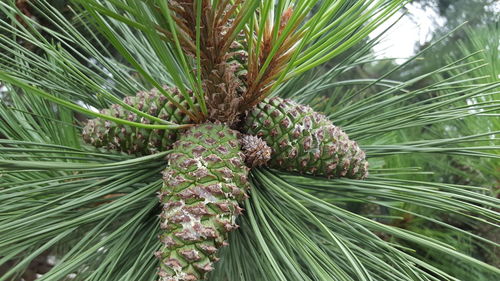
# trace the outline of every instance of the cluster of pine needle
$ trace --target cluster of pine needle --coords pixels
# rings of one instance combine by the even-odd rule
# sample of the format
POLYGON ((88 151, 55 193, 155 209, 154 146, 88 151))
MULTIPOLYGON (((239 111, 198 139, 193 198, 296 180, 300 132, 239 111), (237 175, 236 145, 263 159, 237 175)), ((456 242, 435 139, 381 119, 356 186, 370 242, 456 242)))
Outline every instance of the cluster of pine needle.
MULTIPOLYGON (((90 120, 84 128, 83 138, 93 146, 120 150, 128 153, 145 154, 169 150, 167 169, 163 173, 164 184, 159 196, 163 209, 161 215, 161 227, 165 232, 159 236, 164 246, 156 254, 160 260, 159 276, 162 281, 191 281, 203 279, 213 268, 217 250, 227 244, 227 233, 239 227, 235 223, 237 216, 243 214, 239 204, 248 197, 248 170, 252 167, 265 166, 270 159, 270 167, 315 175, 361 179, 368 176, 368 165, 363 151, 342 131, 324 116, 308 107, 281 98, 265 99, 277 78, 285 69, 294 51, 293 47, 301 38, 293 33, 298 25, 293 26, 290 33, 269 61, 269 67, 259 75, 271 52, 272 33, 282 34, 293 12, 292 5, 287 9, 276 26, 267 21, 263 37, 259 43, 254 34, 237 28, 243 17, 239 12, 240 3, 222 2, 215 5, 207 1, 198 2, 194 1, 169 2, 169 9, 180 33, 182 50, 187 56, 199 59, 193 71, 199 75, 201 93, 186 92, 195 102, 190 104, 178 88, 163 87, 175 99, 169 100, 155 89, 123 99, 125 104, 150 115, 180 125, 197 124, 183 131, 160 130, 154 131, 118 124, 102 119, 90 120), (199 111, 201 102, 207 105, 207 114, 199 111), (257 46, 261 48, 260 56, 255 55, 257 46)), ((149 124, 148 120, 126 110, 117 103, 100 113, 122 119, 149 124)), ((172 35, 165 31, 166 36, 172 35)))
MULTIPOLYGON (((0 79, 13 90, 14 112, 2 104, 2 149, 30 153, 50 153, 44 157, 18 161, 21 156, 3 155, 0 164, 7 174, 0 186, 0 198, 8 199, 4 210, 10 214, 0 229, 7 242, 0 242, 0 261, 21 261, 0 280, 9 280, 41 252, 66 244, 73 248, 63 250, 57 265, 40 280, 66 280, 71 272, 80 280, 156 280, 165 281, 234 280, 285 280, 439 280, 453 276, 414 256, 410 249, 392 245, 392 241, 405 240, 470 263, 490 273, 499 271, 432 239, 350 212, 350 203, 379 206, 369 213, 376 216, 381 207, 402 211, 397 201, 473 217, 492 223, 499 217, 492 208, 498 200, 452 185, 414 182, 393 176, 406 171, 386 170, 375 161, 374 174, 366 158, 419 151, 429 153, 465 139, 394 145, 378 144, 376 139, 384 133, 410 126, 410 120, 419 125, 441 122, 440 109, 457 119, 468 109, 448 109, 456 99, 438 99, 432 104, 404 104, 415 95, 444 90, 445 82, 411 93, 404 82, 378 94, 345 93, 345 110, 318 112, 304 87, 321 94, 338 68, 319 74, 301 89, 290 90, 298 78, 353 46, 400 8, 404 1, 258 1, 243 0, 71 1, 75 23, 42 0, 34 7, 52 24, 50 28, 21 11, 18 3, 0 4, 0 10, 11 18, 1 22, 2 31, 11 24, 19 28, 0 40, 2 50, 0 79), (74 125, 74 110, 95 117, 83 120, 81 129, 74 125), (33 206, 19 209, 13 198, 32 198, 33 206), (24 170, 41 180, 31 181, 14 173, 24 170), (28 118, 29 125, 14 125, 19 119, 40 115, 41 120, 28 118), (39 125, 40 138, 26 133, 39 125), (347 131, 331 121, 334 114, 347 131), (91 40, 84 37, 86 33, 100 32, 91 40), (63 210, 57 216, 44 207, 63 210), (80 104, 100 107, 98 113, 80 104), (30 70, 24 71, 17 62, 24 62, 30 70), (58 143, 50 139, 61 131, 58 143), (54 126, 54 120, 63 122, 64 126, 54 126), (84 237, 75 242, 68 237, 84 237), (51 35, 51 42, 40 30, 51 35), (357 145, 358 138, 368 145, 357 145), (35 188, 31 194, 24 188, 35 188), (67 188, 67 195, 59 193, 67 188)), ((489 91, 495 85, 485 85, 465 95, 461 89, 452 94, 463 99, 489 91)), ((349 67, 362 62, 364 57, 355 55, 342 62, 349 67)), ((467 66, 456 62, 436 73, 467 66)), ((388 82, 382 78, 369 85, 379 87, 388 82)), ((457 148, 449 151, 480 156, 457 148)))

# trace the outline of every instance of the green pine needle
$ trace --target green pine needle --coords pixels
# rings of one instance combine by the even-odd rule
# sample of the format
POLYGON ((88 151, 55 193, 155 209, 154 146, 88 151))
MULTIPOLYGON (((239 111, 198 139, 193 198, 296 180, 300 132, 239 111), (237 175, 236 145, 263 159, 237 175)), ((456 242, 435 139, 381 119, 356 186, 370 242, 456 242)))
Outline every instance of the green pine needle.
MULTIPOLYGON (((250 52, 261 52, 257 43, 264 35, 265 22, 280 25, 282 14, 292 5, 295 11, 289 20, 292 24, 304 21, 295 32, 302 35, 290 64, 280 76, 272 94, 289 97, 322 111, 363 147, 370 162, 370 177, 365 181, 319 178, 261 168, 252 170, 250 197, 244 202, 245 213, 237 219, 241 228, 230 234, 230 247, 225 247, 208 280, 255 280, 288 281, 321 280, 471 280, 500 274, 498 269, 472 256, 473 247, 498 247, 495 242, 445 221, 443 217, 452 216, 469 225, 480 224, 497 229, 500 217, 496 209, 500 203, 487 186, 462 185, 436 181, 435 175, 450 170, 449 156, 465 161, 483 161, 490 164, 478 167, 484 174, 499 157, 498 128, 490 117, 499 117, 498 80, 491 77, 492 63, 476 52, 482 41, 475 39, 473 47, 461 45, 462 56, 450 57, 445 63, 405 80, 392 76, 408 69, 437 44, 432 45, 405 64, 392 67, 376 77, 344 78, 348 72, 377 62, 368 52, 377 41, 365 41, 367 35, 395 12, 405 1, 306 1, 247 1, 238 7, 241 21, 231 36, 242 31, 256 36, 249 43, 250 52), (451 124, 457 128, 458 134, 434 135, 427 130, 451 124), (365 205, 375 206, 379 212, 360 212, 365 205)), ((152 253, 159 248, 159 204, 155 195, 162 185, 161 172, 165 167, 167 152, 137 158, 121 153, 95 149, 81 141, 81 113, 141 128, 183 128, 128 107, 119 101, 125 96, 155 87, 170 100, 174 98, 162 86, 177 86, 188 99, 188 108, 181 108, 195 119, 207 114, 199 73, 191 70, 200 64, 200 58, 189 58, 181 51, 182 40, 165 1, 91 1, 74 0, 70 18, 41 0, 37 5, 40 12, 55 28, 49 29, 21 14, 28 27, 16 22, 13 1, 0 2, 0 37, 0 80, 9 90, 0 104, 0 242, 0 266, 10 260, 17 262, 0 280, 7 280, 20 275, 34 258, 46 250, 56 256, 56 265, 39 279, 44 281, 73 280, 156 280, 157 260, 152 253), (117 103, 151 121, 150 125, 105 116, 88 108, 106 109, 112 103, 117 103), (19 44, 20 40, 37 47, 37 54, 19 44), (195 98, 187 97, 187 90, 193 90, 195 98), (200 112, 192 111, 200 101, 200 112), (175 35, 167 39, 165 31, 175 35)), ((277 48, 291 28, 271 35, 277 48)), ((199 52, 200 42, 193 42, 199 52)))

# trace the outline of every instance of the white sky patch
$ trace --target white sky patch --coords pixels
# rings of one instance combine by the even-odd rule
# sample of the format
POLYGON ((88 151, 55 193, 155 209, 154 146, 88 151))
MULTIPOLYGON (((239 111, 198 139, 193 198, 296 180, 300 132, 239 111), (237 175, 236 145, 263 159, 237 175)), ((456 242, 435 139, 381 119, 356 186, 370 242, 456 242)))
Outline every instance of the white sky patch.
POLYGON ((88 104, 83 102, 84 101, 77 101, 77 104, 81 106, 91 110, 98 113, 99 111, 98 109, 88 104))
POLYGON ((494 3, 490 6, 489 6, 488 10, 489 9, 494 12, 500 13, 500 1, 498 1, 494 3))
MULTIPOLYGON (((431 39, 432 32, 436 27, 444 24, 446 20, 430 7, 425 8, 418 4, 408 4, 406 7, 412 16, 405 15, 382 36, 380 43, 374 46, 375 54, 377 58, 396 58, 396 63, 402 63, 415 54, 416 44, 423 44, 431 39)), ((386 22, 373 31, 370 35, 370 38, 374 38, 379 35, 388 28, 403 15, 403 11, 398 11, 386 22)))

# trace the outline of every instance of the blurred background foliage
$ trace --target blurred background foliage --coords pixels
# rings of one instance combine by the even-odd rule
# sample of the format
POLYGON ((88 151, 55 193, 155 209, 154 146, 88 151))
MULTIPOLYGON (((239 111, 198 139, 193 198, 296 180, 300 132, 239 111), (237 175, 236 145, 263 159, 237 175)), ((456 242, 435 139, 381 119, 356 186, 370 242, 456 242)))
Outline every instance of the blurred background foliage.
MULTIPOLYGON (((415 0, 425 6, 430 7, 446 20, 444 25, 435 26, 428 43, 414 45, 417 52, 423 50, 431 44, 437 41, 459 25, 464 25, 432 47, 432 51, 423 53, 418 60, 410 63, 404 71, 393 73, 390 78, 399 81, 405 81, 426 73, 441 66, 463 58, 470 63, 470 71, 460 76, 465 80, 453 88, 464 87, 477 83, 483 84, 500 81, 500 18, 498 1, 488 0, 415 0)), ((415 154, 410 157, 406 155, 394 156, 384 162, 384 168, 411 167, 420 167, 425 171, 433 171, 431 176, 435 181, 447 183, 489 187, 489 195, 499 198, 500 180, 500 159, 472 158, 458 155, 454 156, 435 154, 431 157, 421 154, 415 154)), ((404 141, 419 139, 446 139, 471 135, 485 135, 484 140, 461 144, 465 147, 477 145, 486 147, 494 145, 495 133, 500 131, 500 115, 497 106, 490 110, 480 109, 480 113, 475 112, 474 105, 489 101, 500 101, 500 87, 496 87, 478 99, 468 99, 466 104, 459 104, 458 106, 469 106, 473 116, 452 121, 445 124, 435 124, 417 129, 413 128, 397 132, 394 137, 404 141)), ((446 230, 429 223, 422 223, 422 219, 406 214, 404 219, 396 222, 401 227, 415 231, 455 245, 459 249, 498 267, 500 266, 498 249, 470 242, 468 238, 457 232, 446 230)), ((500 231, 485 224, 463 220, 455 216, 441 217, 440 219, 460 228, 471 231, 500 243, 500 231)), ((470 280, 465 277, 472 269, 461 262, 445 259, 438 254, 431 251, 424 251, 417 254, 442 268, 452 268, 462 280, 470 280)), ((347 79, 372 78, 378 77, 380 71, 397 64, 394 60, 386 60, 375 63, 361 66, 345 74, 347 79)), ((444 80, 458 73, 451 71, 429 77, 418 82, 413 87, 417 88, 444 80)), ((400 178, 422 180, 430 175, 414 175, 399 175, 400 178)), ((475 280, 496 280, 495 276, 490 276, 477 272, 475 280)), ((433 97, 430 95, 426 97, 417 97, 413 102, 433 97)), ((432 216, 432 211, 427 209, 428 215, 432 216)), ((496 150, 495 154, 500 155, 500 151, 496 150)), ((412 13, 406 16, 413 17, 412 13)))
MULTIPOLYGON (((450 92, 460 88, 467 89, 468 86, 500 82, 500 2, 493 0, 416 0, 411 3, 421 9, 425 8, 434 10, 441 18, 442 24, 434 22, 432 32, 428 35, 429 41, 415 44, 415 53, 419 54, 418 58, 412 61, 405 61, 377 56, 372 47, 380 40, 384 40, 384 35, 373 41, 367 39, 354 48, 317 70, 318 73, 337 72, 337 75, 331 75, 330 87, 324 89, 324 98, 309 103, 316 104, 316 109, 327 112, 343 101, 334 97, 345 96, 334 93, 355 92, 365 88, 366 83, 379 80, 383 73, 387 82, 411 80, 458 60, 462 60, 469 65, 469 71, 464 73, 452 70, 429 76, 409 86, 408 89, 417 89, 445 81, 450 77, 460 74, 461 83, 450 85, 450 92), (338 65, 345 65, 346 60, 352 60, 349 69, 334 69, 338 65)), ((453 215, 436 214, 432 209, 407 205, 403 203, 399 206, 403 211, 399 212, 370 203, 366 204, 353 203, 350 207, 352 211, 368 215, 377 220, 422 234, 453 245, 460 251, 471 255, 500 268, 499 252, 497 248, 472 241, 459 231, 454 231, 410 214, 412 212, 422 214, 450 224, 460 229, 472 232, 496 242, 500 243, 500 232, 497 228, 453 215), (398 219, 386 219, 394 216, 398 219)), ((431 179, 436 182, 487 187, 490 191, 479 191, 498 198, 500 189, 500 160, 496 158, 475 158, 464 155, 449 155, 413 153, 385 157, 381 168, 390 170, 402 167, 413 167, 422 171, 432 171, 432 173, 401 173, 393 177, 407 180, 422 181, 431 179)), ((482 134, 481 140, 473 140, 460 144, 463 148, 477 146, 488 147, 494 145, 500 131, 500 114, 497 103, 500 99, 500 86, 490 90, 479 98, 472 98, 453 106, 468 107, 471 116, 445 122, 397 131, 392 134, 393 140, 400 143, 424 139, 449 139, 482 134), (476 110, 473 105, 494 102, 490 110, 484 108, 476 110)), ((441 269, 451 269, 460 280, 472 280, 496 280, 497 276, 493 276, 483 272, 479 272, 460 261, 443 257, 439 253, 423 249, 415 254, 441 269)), ((380 84, 363 91, 364 95, 359 96, 359 100, 381 91, 384 87, 380 84)), ((430 93, 407 100, 409 104, 436 98, 430 93)), ((419 25, 419 18, 408 10, 405 15, 419 25)), ((495 154, 500 155, 500 150, 494 150, 495 154)))

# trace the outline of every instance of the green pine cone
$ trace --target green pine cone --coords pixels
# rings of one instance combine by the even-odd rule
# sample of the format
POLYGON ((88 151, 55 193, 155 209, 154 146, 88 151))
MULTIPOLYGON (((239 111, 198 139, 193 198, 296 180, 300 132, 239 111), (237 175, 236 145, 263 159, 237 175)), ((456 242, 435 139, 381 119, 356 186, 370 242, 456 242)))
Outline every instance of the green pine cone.
MULTIPOLYGON (((236 77, 242 82, 239 89, 240 93, 244 93, 245 89, 246 81, 247 69, 246 67, 248 63, 248 53, 247 53, 244 45, 238 41, 234 41, 231 45, 229 52, 229 56, 228 63, 234 67, 234 72, 236 77)), ((241 41, 244 42, 243 38, 241 41)))
POLYGON ((174 143, 172 152, 168 157, 169 166, 164 170, 163 175, 164 184, 159 195, 163 208, 160 216, 162 232, 159 237, 163 245, 156 255, 160 260, 159 281, 186 281, 203 280, 206 274, 213 269, 213 262, 217 261, 216 253, 219 248, 227 244, 228 233, 238 227, 235 223, 236 218, 242 211, 238 204, 247 197, 246 191, 249 186, 247 179, 248 169, 244 163, 244 159, 237 137, 238 132, 230 129, 226 126, 217 124, 202 124, 191 128, 180 136, 179 140, 174 143))
MULTIPOLYGON (((238 88, 239 93, 242 94, 246 91, 246 80, 248 60, 248 54, 247 50, 246 37, 244 32, 242 31, 236 37, 231 43, 231 44, 225 58, 227 64, 229 64, 233 69, 234 74, 241 82, 238 88)), ((234 19, 229 19, 227 24, 223 28, 220 36, 223 36, 231 29, 234 19)))
POLYGON ((274 168, 307 173, 314 175, 320 175, 334 178, 345 177, 356 179, 365 179, 368 175, 368 163, 365 158, 365 154, 354 141, 349 140, 348 136, 323 115, 314 111, 313 109, 290 100, 275 97, 262 102, 249 112, 244 123, 244 130, 249 134, 257 135, 266 141, 272 149, 272 153, 269 166, 274 168))
MULTIPOLYGON (((144 155, 151 154, 169 149, 172 144, 176 139, 177 133, 175 130, 163 130, 155 129, 153 130, 123 125, 99 118, 89 120, 83 129, 82 136, 84 141, 96 147, 104 147, 111 150, 116 150, 137 155, 144 155)), ((169 101, 156 88, 149 91, 140 91, 134 96, 127 96, 123 101, 127 104, 141 111, 164 120, 170 121, 179 124, 189 123, 190 119, 169 101)), ((101 110, 102 114, 110 115, 115 117, 145 124, 151 123, 148 119, 141 117, 136 114, 126 110, 117 104, 113 104, 110 108, 101 110)), ((186 107, 187 103, 177 89, 164 86, 164 89, 172 93, 177 102, 186 107)))

